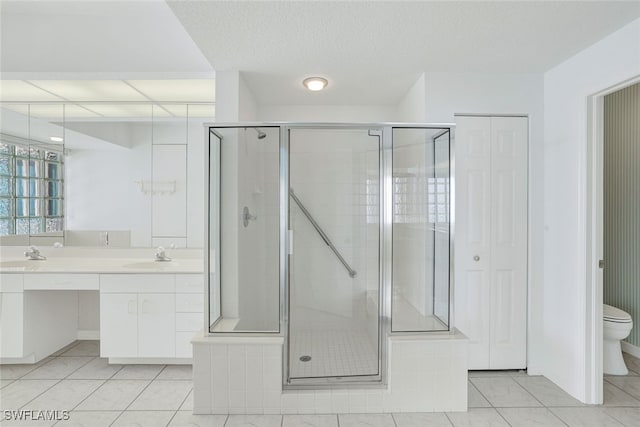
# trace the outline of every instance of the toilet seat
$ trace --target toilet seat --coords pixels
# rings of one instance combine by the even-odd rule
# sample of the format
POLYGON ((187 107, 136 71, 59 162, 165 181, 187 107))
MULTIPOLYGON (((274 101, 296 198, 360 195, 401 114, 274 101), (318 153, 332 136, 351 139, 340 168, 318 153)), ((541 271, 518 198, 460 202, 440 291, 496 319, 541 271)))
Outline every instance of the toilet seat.
POLYGON ((624 311, 615 307, 603 303, 603 320, 607 322, 620 323, 632 323, 632 319, 630 315, 624 311))

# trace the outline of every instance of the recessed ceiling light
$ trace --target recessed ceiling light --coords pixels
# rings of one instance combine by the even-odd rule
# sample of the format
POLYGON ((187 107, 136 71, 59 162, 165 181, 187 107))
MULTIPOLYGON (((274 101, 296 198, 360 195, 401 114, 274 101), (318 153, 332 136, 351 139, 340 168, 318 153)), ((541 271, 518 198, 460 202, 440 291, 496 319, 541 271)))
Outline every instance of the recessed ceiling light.
POLYGON ((51 136, 50 139, 53 142, 63 142, 63 138, 61 137, 55 136, 51 136))
POLYGON ((303 80, 303 84, 308 90, 313 91, 320 91, 324 89, 328 84, 328 83, 327 79, 320 77, 310 77, 303 80))

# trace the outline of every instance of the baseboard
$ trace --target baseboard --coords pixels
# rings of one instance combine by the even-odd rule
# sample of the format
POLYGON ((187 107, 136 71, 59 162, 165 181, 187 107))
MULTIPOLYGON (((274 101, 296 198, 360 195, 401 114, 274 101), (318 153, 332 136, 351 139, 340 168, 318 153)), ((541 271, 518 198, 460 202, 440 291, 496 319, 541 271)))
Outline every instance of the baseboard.
POLYGON ((190 365, 194 362, 192 358, 138 358, 120 358, 108 357, 109 364, 159 364, 190 365))
POLYGON ((80 340, 99 340, 100 338, 100 331, 98 330, 78 330, 77 333, 77 339, 80 340))
POLYGON ((622 351, 627 353, 637 358, 640 358, 640 347, 631 344, 625 341, 621 341, 621 343, 622 351))
POLYGON ((37 363, 34 353, 30 355, 25 357, 18 358, 20 357, 10 358, 12 357, 6 357, 0 358, 0 365, 3 364, 33 364, 37 363))

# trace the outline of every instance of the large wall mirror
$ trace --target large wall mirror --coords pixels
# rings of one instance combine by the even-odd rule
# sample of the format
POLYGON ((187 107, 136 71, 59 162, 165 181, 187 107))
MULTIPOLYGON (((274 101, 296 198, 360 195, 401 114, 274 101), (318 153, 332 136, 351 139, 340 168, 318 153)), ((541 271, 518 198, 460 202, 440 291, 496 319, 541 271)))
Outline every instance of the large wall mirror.
POLYGON ((202 248, 204 229, 203 183, 204 179, 204 123, 212 121, 215 113, 213 103, 147 102, 104 102, 45 103, 0 103, 0 245, 51 245, 58 242, 67 246, 139 247, 163 246, 181 248, 202 248))

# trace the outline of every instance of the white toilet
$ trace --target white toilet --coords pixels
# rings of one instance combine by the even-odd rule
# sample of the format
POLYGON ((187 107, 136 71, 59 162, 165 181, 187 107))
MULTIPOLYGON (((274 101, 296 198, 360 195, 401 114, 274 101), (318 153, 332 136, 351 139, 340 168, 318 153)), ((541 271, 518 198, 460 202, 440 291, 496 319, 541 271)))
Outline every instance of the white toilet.
POLYGON ((605 374, 614 375, 624 375, 628 374, 628 370, 622 356, 621 346, 620 341, 626 338, 630 333, 633 326, 633 322, 631 316, 624 311, 604 303, 603 308, 603 336, 604 340, 603 351, 603 366, 605 374))

